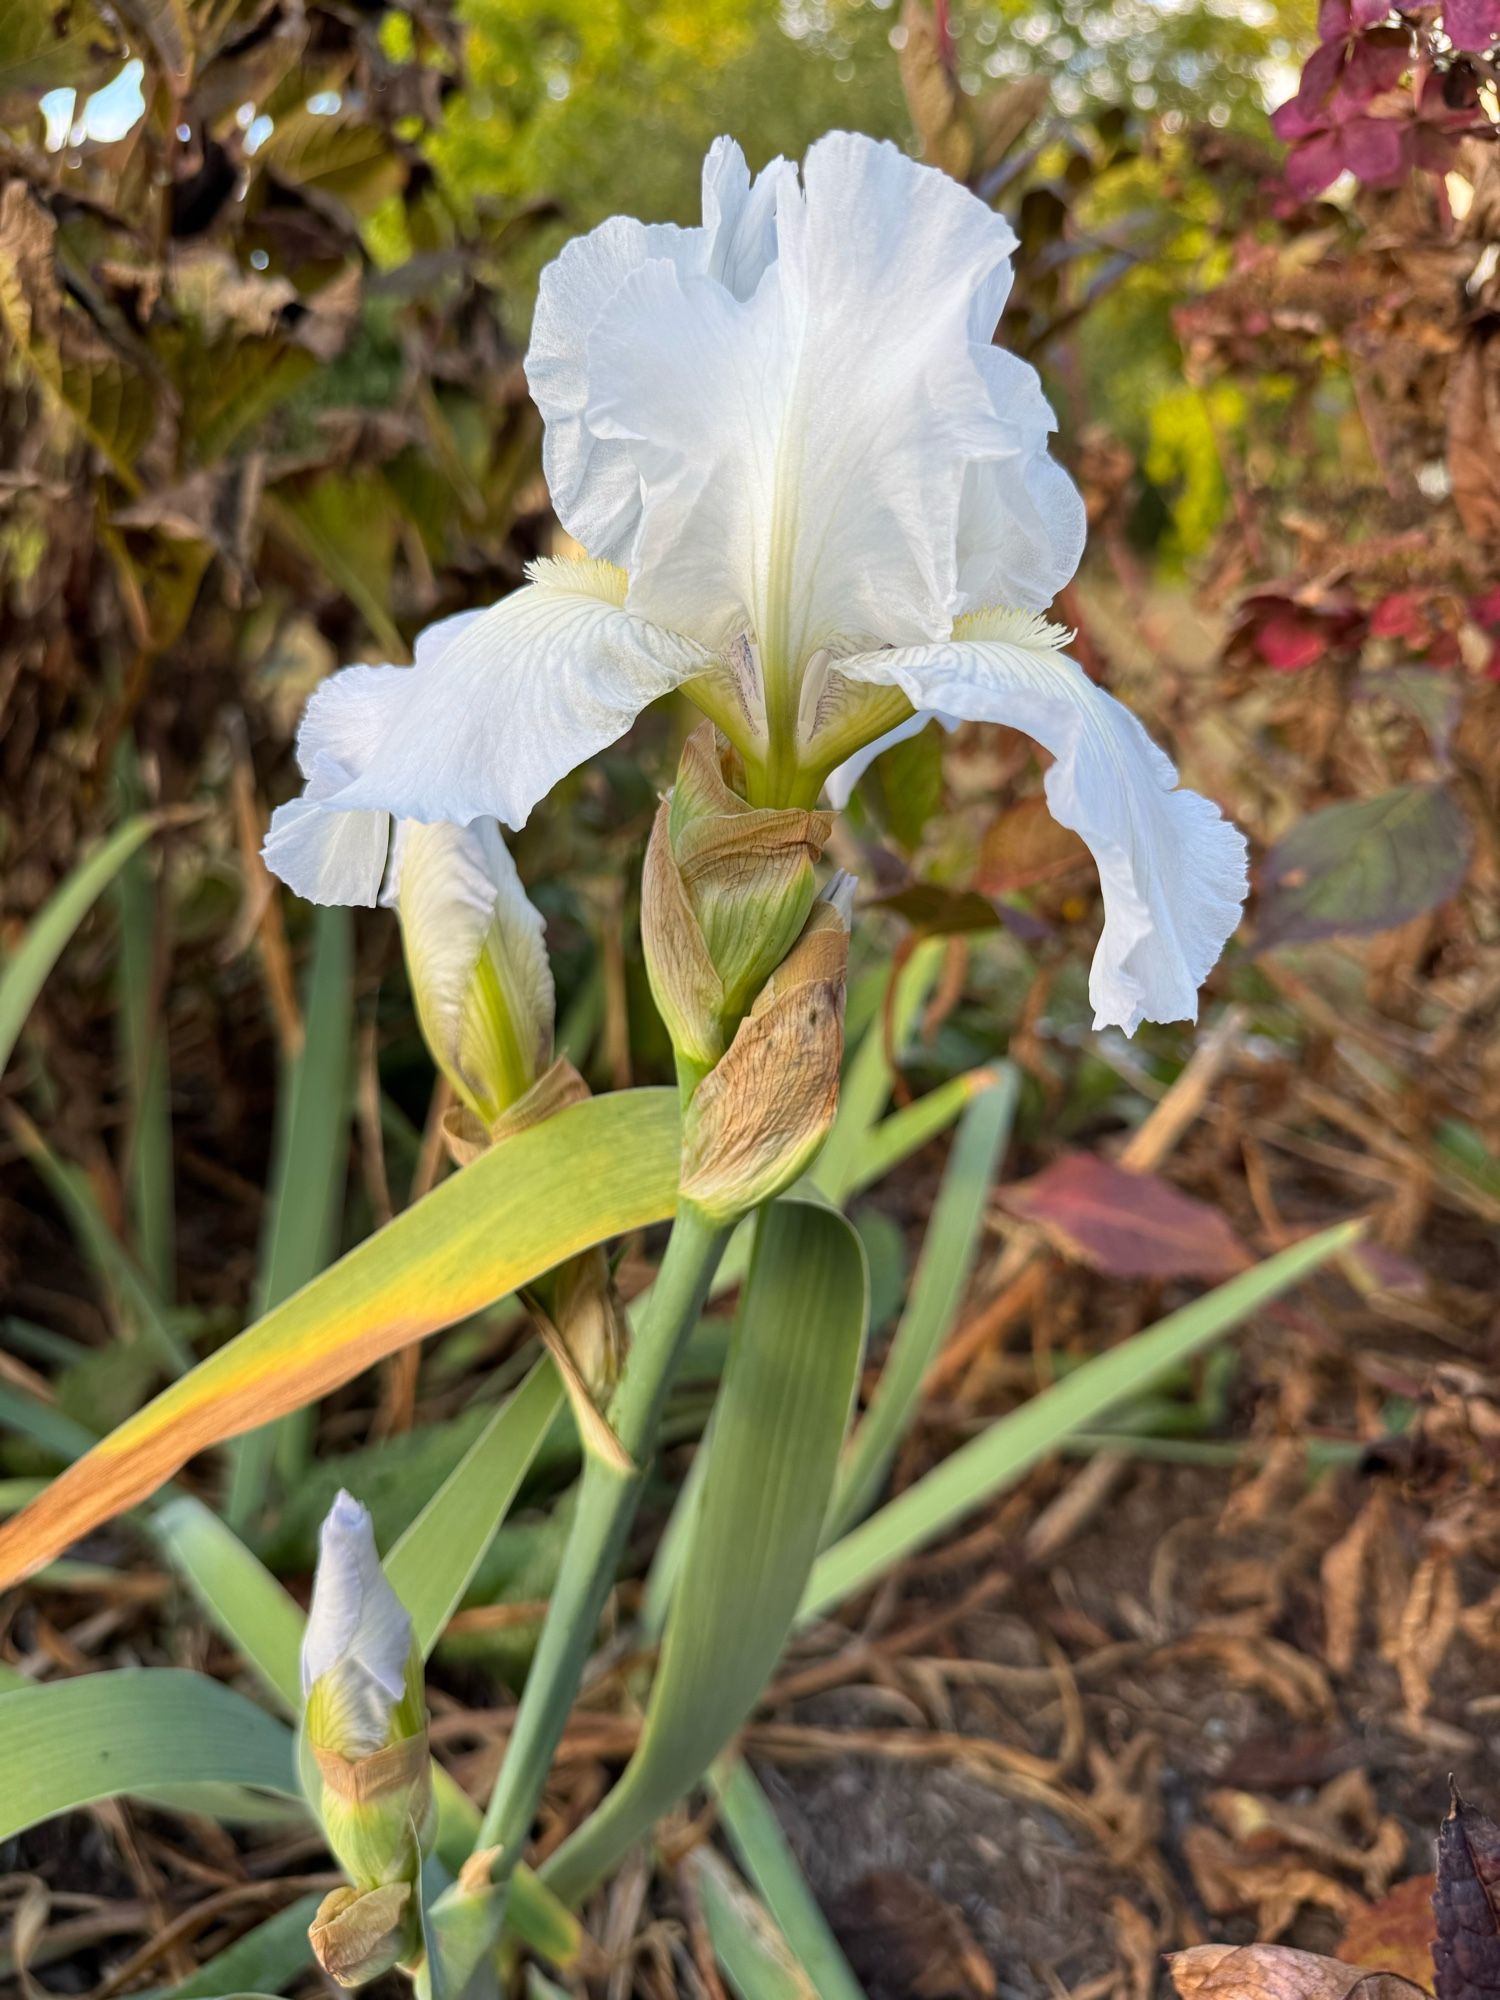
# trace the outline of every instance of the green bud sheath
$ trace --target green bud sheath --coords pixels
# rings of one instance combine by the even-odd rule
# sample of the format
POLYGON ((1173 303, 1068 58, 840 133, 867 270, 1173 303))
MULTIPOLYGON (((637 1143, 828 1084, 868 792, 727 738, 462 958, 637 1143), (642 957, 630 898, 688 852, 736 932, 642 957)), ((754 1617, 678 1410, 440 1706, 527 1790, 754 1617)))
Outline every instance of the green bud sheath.
POLYGON ((752 1002, 800 935, 817 892, 814 869, 831 830, 831 815, 816 810, 753 808, 726 782, 713 726, 705 724, 687 740, 673 793, 657 814, 642 880, 642 930, 652 992, 679 1055, 691 1069, 708 1070, 722 1057, 752 1002))

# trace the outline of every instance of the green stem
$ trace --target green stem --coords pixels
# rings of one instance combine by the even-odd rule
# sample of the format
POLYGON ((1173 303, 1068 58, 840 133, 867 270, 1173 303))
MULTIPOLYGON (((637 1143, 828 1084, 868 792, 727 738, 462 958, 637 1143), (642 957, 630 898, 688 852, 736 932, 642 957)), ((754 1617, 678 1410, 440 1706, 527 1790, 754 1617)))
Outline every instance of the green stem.
POLYGON ((520 1860, 542 1790, 583 1673, 641 1491, 667 1392, 688 1336, 696 1324, 730 1231, 686 1204, 679 1211, 652 1293, 644 1325, 638 1330, 609 1411, 610 1423, 633 1463, 627 1472, 586 1454, 576 1514, 495 1789, 483 1820, 477 1846, 497 1849, 491 1880, 503 1884, 520 1860))

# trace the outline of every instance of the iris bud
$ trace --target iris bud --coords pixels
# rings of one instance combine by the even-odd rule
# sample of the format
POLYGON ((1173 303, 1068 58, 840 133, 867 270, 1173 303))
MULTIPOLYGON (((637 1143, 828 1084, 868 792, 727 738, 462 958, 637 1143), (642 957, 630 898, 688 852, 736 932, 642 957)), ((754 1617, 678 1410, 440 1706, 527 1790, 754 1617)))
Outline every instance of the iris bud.
MULTIPOLYGON (((464 827, 402 823, 389 896, 397 906, 419 1020, 433 1057, 459 1099, 445 1119, 444 1138, 459 1166, 589 1095, 588 1086, 567 1060, 551 1061, 555 997, 541 914, 528 900, 496 822, 482 819, 464 827)), ((562 1374, 585 1442, 618 1461, 623 1455, 599 1412, 618 1378, 625 1327, 602 1247, 581 1253, 528 1288, 527 1302, 562 1374)))
POLYGON ((421 1656, 409 1618, 381 1567, 368 1512, 341 1490, 321 1529, 319 1558, 302 1653, 305 1737, 316 1774, 313 1802, 333 1852, 353 1885, 346 1896, 326 1899, 313 1928, 313 1942, 325 1965, 349 1985, 421 1949, 414 1887, 435 1828, 421 1656))
POLYGON ((410 1883, 398 1882, 363 1891, 350 1887, 337 1888, 322 1900, 308 1935, 321 1968, 340 1984, 351 1988, 379 1977, 413 1953, 413 1892, 410 1883))
POLYGON ((544 941, 544 920, 526 895, 496 821, 480 819, 467 826, 400 824, 387 899, 397 907, 413 994, 422 1031, 436 1064, 451 1084, 460 1106, 482 1133, 531 1089, 551 1059, 555 991, 544 941))
POLYGON ((695 730, 684 747, 674 788, 657 813, 642 875, 642 940, 654 998, 682 1064, 699 1075, 719 1061, 762 988, 796 942, 817 894, 814 869, 831 832, 832 816, 820 810, 753 808, 727 783, 712 723, 695 730))

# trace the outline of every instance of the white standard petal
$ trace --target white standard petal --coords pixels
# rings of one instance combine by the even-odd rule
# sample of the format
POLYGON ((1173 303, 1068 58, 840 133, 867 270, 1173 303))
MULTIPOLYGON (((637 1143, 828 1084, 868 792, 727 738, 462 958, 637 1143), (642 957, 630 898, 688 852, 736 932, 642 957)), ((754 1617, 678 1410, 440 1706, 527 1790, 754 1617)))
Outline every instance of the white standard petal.
POLYGON ((369 1513, 346 1492, 340 1491, 322 1526, 312 1601, 303 1640, 301 1665, 304 1700, 318 1682, 330 1675, 330 1712, 337 1715, 340 1728, 354 1731, 344 1755, 369 1755, 383 1743, 392 1711, 402 1695, 413 1636, 410 1620, 381 1568, 369 1513))
POLYGON ((625 278, 651 258, 663 258, 685 275, 710 278, 738 296, 749 296, 775 253, 776 187, 793 169, 776 160, 752 184, 741 148, 723 138, 716 140, 703 165, 703 226, 687 229, 615 217, 568 245, 543 272, 525 367, 532 396, 545 420, 544 468, 555 511, 567 530, 596 558, 619 562, 628 551, 640 517, 640 482, 635 462, 624 445, 595 435, 587 424, 587 343, 625 278))
POLYGON ((303 796, 275 810, 262 854, 269 869, 298 894, 315 903, 371 906, 377 901, 386 864, 390 833, 389 815, 380 810, 345 811, 328 804, 366 765, 399 713, 407 671, 394 666, 355 665, 328 677, 310 697, 297 737, 297 755, 306 783, 303 796))
POLYGON ((692 641, 654 627, 623 609, 625 577, 604 563, 543 561, 532 565, 532 582, 484 612, 446 621, 418 639, 416 666, 402 674, 402 695, 376 748, 354 779, 324 802, 325 809, 383 811, 400 818, 463 824, 489 816, 515 828, 561 777, 624 733, 641 709, 711 665, 711 655, 692 641))
POLYGON ((801 190, 788 176, 778 186, 777 257, 747 300, 659 258, 642 264, 619 288, 588 342, 589 429, 630 449, 642 477, 643 517, 629 557, 631 609, 719 649, 751 629, 768 679, 794 676, 818 648, 919 640, 948 629, 957 601, 957 531, 965 463, 1015 446, 993 410, 974 357, 976 325, 987 339, 1005 289, 1014 237, 1007 223, 951 179, 867 138, 836 132, 808 152, 801 190))
POLYGON ((1117 1025, 1132 1034, 1141 1021, 1196 1020, 1198 990, 1233 932, 1246 891, 1246 846, 1242 836, 1207 798, 1177 786, 1177 771, 1131 712, 1098 687, 1057 649, 1067 636, 1033 615, 999 612, 962 619, 952 641, 841 660, 839 669, 850 677, 900 687, 915 707, 937 707, 964 718, 1007 724, 1036 738, 1055 758, 1044 783, 1053 816, 1083 837, 1099 867, 1106 919, 1089 980, 1096 1026, 1117 1025))
POLYGON ((402 822, 386 900, 398 908, 413 992, 423 1033, 434 1056, 477 1115, 490 1123, 534 1082, 550 1056, 555 999, 542 915, 529 901, 496 821, 484 818, 466 827, 402 822))
POLYGON ((702 170, 702 203, 705 258, 701 273, 721 284, 738 299, 749 299, 777 254, 777 212, 783 186, 795 190, 796 167, 777 156, 752 181, 741 147, 725 136, 712 143, 702 170))
POLYGON ((1048 453, 1048 437, 1057 425, 1034 368, 991 345, 975 355, 996 417, 1005 426, 1013 446, 1007 453, 970 464, 966 470, 958 533, 959 591, 964 610, 1002 604, 1044 611, 1077 570, 1086 539, 1084 500, 1065 471, 1048 453))

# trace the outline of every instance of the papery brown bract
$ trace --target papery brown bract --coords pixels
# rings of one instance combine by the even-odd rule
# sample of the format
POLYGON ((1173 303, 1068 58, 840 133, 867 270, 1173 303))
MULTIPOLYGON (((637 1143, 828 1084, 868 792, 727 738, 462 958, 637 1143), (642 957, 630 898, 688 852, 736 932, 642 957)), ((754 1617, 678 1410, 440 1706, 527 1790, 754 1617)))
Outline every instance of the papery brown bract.
POLYGON ((341 1985, 352 1988, 373 1980, 413 1954, 420 1944, 420 1932, 411 1884, 403 1881, 364 1890, 345 1886, 330 1892, 322 1901, 309 1930, 309 1941, 320 1966, 341 1985))
POLYGON ((1180 2000, 1422 2000, 1424 1990, 1398 1975, 1278 1945, 1264 1944, 1243 1945, 1206 1944, 1172 1954, 1167 1963, 1180 2000))
POLYGON ((825 1138, 838 1106, 848 939, 847 915, 828 901, 819 901, 791 953, 766 983, 721 1061, 698 1086, 684 1114, 682 1196, 714 1219, 730 1220, 782 1192, 806 1168, 825 1138))

